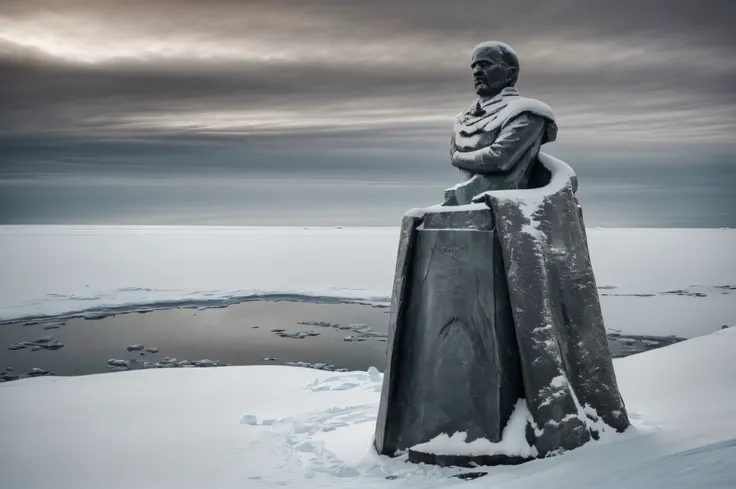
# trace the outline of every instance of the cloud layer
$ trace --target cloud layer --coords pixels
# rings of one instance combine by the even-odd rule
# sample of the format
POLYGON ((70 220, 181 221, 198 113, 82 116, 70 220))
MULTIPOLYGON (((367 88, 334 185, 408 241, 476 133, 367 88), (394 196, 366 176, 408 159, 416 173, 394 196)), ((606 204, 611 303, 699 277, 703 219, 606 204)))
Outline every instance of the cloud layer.
POLYGON ((527 94, 548 101, 560 118, 562 140, 571 144, 596 142, 653 144, 730 143, 736 124, 736 71, 733 28, 736 6, 731 1, 500 1, 418 2, 370 1, 227 1, 161 0, 154 2, 129 2, 13 0, 2 2, 0 21, 0 133, 6 136, 49 135, 123 137, 162 134, 221 134, 247 136, 270 134, 368 132, 445 137, 453 115, 467 105, 473 96, 467 57, 474 44, 492 37, 514 45, 522 60, 520 88, 527 94))
MULTIPOLYGON (((736 35, 736 4, 731 0, 426 0, 413 2, 389 0, 207 0, 0 0, 0 181, 82 181, 126 178, 128 182, 176 176, 219 180, 233 178, 266 181, 284 176, 314 183, 314 192, 326 192, 319 184, 343 180, 371 184, 432 182, 432 195, 456 177, 446 158, 452 118, 474 99, 468 58, 474 44, 493 38, 513 45, 521 60, 520 91, 550 104, 559 119, 560 136, 551 151, 585 172, 585 165, 621 165, 630 172, 646 164, 652 180, 667 163, 720 170, 733 185, 733 173, 723 170, 736 156, 736 35)), ((392 191, 380 191, 375 198, 388 199, 392 191)))

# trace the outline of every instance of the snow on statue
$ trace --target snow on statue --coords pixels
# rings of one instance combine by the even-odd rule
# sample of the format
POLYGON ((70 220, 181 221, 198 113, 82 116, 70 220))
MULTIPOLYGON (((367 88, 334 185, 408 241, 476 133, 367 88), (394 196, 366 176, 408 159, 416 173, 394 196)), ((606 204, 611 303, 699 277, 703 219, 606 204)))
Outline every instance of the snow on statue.
POLYGON ((551 108, 539 101, 520 97, 514 86, 519 76, 519 59, 505 43, 489 42, 476 46, 471 61, 478 101, 457 117, 451 140, 451 163, 460 169, 462 182, 445 192, 445 204, 407 212, 403 220, 392 299, 386 370, 375 436, 376 451, 389 456, 408 449, 410 460, 443 465, 516 464, 579 447, 607 431, 624 431, 630 423, 617 385, 586 240, 581 210, 575 197, 578 182, 570 166, 539 151, 541 145, 556 139, 557 127, 551 108))

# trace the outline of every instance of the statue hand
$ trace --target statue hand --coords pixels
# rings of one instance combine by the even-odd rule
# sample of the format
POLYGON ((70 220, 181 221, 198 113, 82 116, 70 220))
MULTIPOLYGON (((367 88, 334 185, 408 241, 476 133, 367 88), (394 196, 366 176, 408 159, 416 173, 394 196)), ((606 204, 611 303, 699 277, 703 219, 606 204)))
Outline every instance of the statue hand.
POLYGON ((454 166, 458 166, 457 163, 462 163, 466 161, 467 157, 467 155, 460 152, 456 150, 453 150, 451 156, 451 162, 454 166))

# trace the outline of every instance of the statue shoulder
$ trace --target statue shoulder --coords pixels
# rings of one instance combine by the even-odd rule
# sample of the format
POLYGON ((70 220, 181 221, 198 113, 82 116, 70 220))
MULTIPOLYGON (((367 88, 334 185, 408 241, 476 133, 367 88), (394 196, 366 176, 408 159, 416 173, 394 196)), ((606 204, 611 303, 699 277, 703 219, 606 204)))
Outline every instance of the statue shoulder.
POLYGON ((505 110, 506 114, 505 120, 508 121, 523 113, 529 113, 536 115, 554 122, 556 121, 553 111, 548 105, 536 99, 524 97, 518 97, 511 100, 505 110))
POLYGON ((510 102, 506 109, 507 110, 502 127, 523 114, 526 115, 539 118, 545 120, 542 144, 553 142, 557 139, 558 128, 553 111, 547 104, 535 99, 519 97, 510 102))

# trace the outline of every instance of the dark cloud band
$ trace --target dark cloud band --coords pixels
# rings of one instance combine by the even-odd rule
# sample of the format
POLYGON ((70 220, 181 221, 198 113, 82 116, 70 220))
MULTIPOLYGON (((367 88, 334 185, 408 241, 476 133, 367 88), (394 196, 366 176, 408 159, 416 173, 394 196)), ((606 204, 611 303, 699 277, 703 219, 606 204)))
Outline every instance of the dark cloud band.
MULTIPOLYGON (((508 41, 521 56, 520 90, 553 106, 560 120, 560 142, 568 147, 641 148, 681 146, 709 148, 733 145, 736 117, 736 69, 731 60, 736 42, 732 33, 736 6, 732 1, 653 0, 649 1, 522 0, 491 2, 478 0, 403 2, 389 0, 300 2, 160 0, 155 2, 0 0, 0 141, 91 138, 118 140, 172 137, 191 144, 236 139, 249 146, 255 139, 296 153, 309 137, 332 143, 349 138, 370 147, 378 141, 410 147, 443 147, 453 116, 473 99, 468 60, 473 45, 490 38, 508 41)), ((0 156, 0 166, 9 158, 0 156)))

